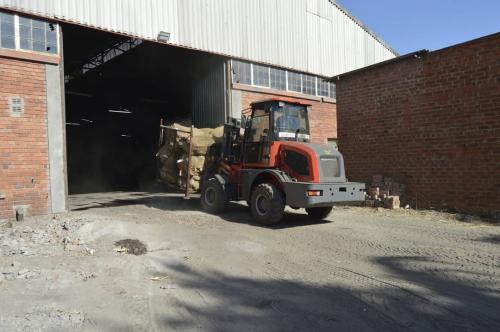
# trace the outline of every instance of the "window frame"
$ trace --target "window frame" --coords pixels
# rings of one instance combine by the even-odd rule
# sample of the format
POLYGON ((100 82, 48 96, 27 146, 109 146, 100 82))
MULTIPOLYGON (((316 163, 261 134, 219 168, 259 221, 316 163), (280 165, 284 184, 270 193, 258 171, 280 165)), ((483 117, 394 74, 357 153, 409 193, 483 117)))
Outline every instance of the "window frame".
MULTIPOLYGON (((59 23, 41 18, 22 15, 15 13, 0 11, 1 14, 11 15, 13 17, 14 27, 14 41, 15 47, 13 48, 2 47, 0 42, 0 49, 40 54, 51 56, 60 56, 61 49, 60 36, 60 31, 61 27, 59 23), (32 24, 33 20, 39 21, 44 23, 44 45, 45 51, 41 51, 33 50, 33 26, 32 24), (20 18, 24 18, 30 20, 30 26, 32 46, 31 49, 21 48, 21 29, 20 18), (47 35, 47 26, 52 23, 55 27, 56 48, 56 52, 51 52, 45 49, 49 46, 47 35)), ((54 45, 52 42, 50 45, 54 45)))
POLYGON ((236 59, 231 59, 232 84, 239 84, 251 86, 263 89, 267 89, 298 94, 303 94, 304 96, 308 96, 320 98, 327 98, 336 101, 336 88, 334 83, 330 82, 325 82, 326 78, 322 76, 296 71, 289 70, 273 66, 261 64, 255 64, 248 61, 236 59), (237 75, 236 67, 241 63, 248 65, 250 70, 250 83, 236 81, 237 75), (254 66, 258 66, 263 68, 267 68, 269 86, 258 84, 255 81, 254 66), (271 73, 274 70, 284 72, 285 82, 285 90, 272 85, 271 73), (291 79, 290 74, 300 75, 300 91, 292 90, 289 80, 291 79), (305 81, 304 77, 311 77, 313 81, 314 94, 306 93, 304 87, 305 81), (326 84, 328 91, 327 95, 320 93, 320 84, 326 84))

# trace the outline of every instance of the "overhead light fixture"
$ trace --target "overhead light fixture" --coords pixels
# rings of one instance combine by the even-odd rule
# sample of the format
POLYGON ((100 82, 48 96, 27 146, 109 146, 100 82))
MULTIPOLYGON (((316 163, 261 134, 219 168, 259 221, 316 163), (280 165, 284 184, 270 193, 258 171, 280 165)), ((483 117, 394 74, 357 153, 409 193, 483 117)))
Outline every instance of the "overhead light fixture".
POLYGON ((168 43, 170 39, 171 34, 169 33, 171 32, 160 31, 160 32, 157 37, 157 39, 158 41, 168 43))
POLYGON ((73 91, 66 90, 65 93, 68 95, 70 95, 84 97, 93 97, 93 95, 91 94, 81 92, 73 91))
POLYGON ((87 119, 82 118, 81 120, 88 123, 93 123, 94 121, 87 119))
POLYGON ((128 110, 124 109, 117 110, 111 109, 109 109, 108 112, 111 113, 115 113, 128 114, 132 114, 132 112, 128 110))
POLYGON ((67 126, 80 126, 80 124, 78 123, 66 123, 67 126))

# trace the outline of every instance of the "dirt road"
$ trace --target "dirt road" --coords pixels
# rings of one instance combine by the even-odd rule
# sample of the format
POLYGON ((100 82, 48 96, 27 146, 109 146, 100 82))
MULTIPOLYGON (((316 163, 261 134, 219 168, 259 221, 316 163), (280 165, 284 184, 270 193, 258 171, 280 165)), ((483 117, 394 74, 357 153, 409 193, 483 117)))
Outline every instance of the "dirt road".
POLYGON ((33 218, 0 230, 0 330, 87 331, 234 331, 274 331, 409 330, 500 331, 500 226, 458 222, 440 214, 422 214, 406 211, 389 212, 356 208, 337 208, 327 222, 312 223, 303 211, 289 211, 284 223, 274 229, 254 226, 245 206, 233 204, 229 212, 217 218, 198 211, 198 202, 167 196, 138 194, 93 195, 73 198, 76 211, 64 215, 33 218), (147 246, 148 252, 140 257, 124 253, 113 244, 122 239, 138 239, 147 246))

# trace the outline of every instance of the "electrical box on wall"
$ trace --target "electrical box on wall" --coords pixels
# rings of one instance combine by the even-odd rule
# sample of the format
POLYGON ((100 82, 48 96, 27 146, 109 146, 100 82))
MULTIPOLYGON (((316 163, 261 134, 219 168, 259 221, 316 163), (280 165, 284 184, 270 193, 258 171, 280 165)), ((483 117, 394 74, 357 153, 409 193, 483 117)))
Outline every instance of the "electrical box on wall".
POLYGON ((9 106, 10 116, 13 117, 20 117, 24 114, 25 108, 24 98, 15 96, 9 98, 9 106))

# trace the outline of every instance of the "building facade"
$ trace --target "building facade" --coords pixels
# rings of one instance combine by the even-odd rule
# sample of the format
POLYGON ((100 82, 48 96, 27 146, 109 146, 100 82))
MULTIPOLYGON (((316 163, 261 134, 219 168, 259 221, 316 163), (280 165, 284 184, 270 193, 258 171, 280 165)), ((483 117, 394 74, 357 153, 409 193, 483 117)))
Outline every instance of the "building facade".
MULTIPOLYGON (((13 217, 17 211, 32 214, 58 213, 67 210, 67 197, 76 179, 104 179, 120 171, 104 170, 101 159, 85 165, 85 175, 81 175, 81 149, 96 146, 87 152, 88 156, 108 155, 117 146, 125 146, 121 140, 104 152, 103 144, 109 141, 110 132, 116 129, 113 137, 129 138, 135 135, 149 146, 151 139, 142 137, 140 133, 154 130, 144 124, 157 116, 149 116, 153 111, 172 118, 189 117, 197 127, 212 127, 222 124, 229 117, 239 117, 251 102, 272 96, 287 96, 312 103, 311 118, 312 141, 336 144, 336 85, 324 81, 327 77, 393 58, 398 55, 373 33, 335 2, 326 0, 224 0, 220 1, 198 0, 101 1, 97 0, 0 0, 0 219, 13 217), (108 119, 109 115, 139 113, 143 116, 135 121, 108 119), (82 144, 97 137, 95 144, 82 144), (111 127, 118 123, 125 123, 118 129, 111 127), (102 110, 98 114, 88 109, 102 110)), ((128 149, 119 155, 133 155, 128 149)))
POLYGON ((355 72, 341 75, 337 83, 338 105, 339 144, 345 159, 346 170, 351 180, 369 182, 374 174, 383 174, 407 185, 407 196, 411 203, 418 208, 432 208, 479 214, 499 218, 500 204, 500 33, 433 52, 424 51, 355 72))

